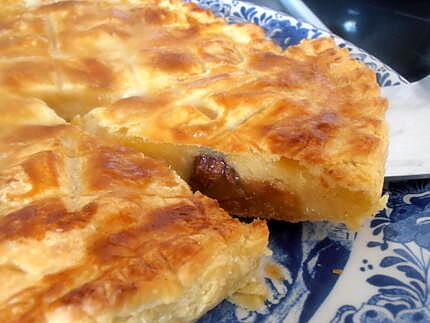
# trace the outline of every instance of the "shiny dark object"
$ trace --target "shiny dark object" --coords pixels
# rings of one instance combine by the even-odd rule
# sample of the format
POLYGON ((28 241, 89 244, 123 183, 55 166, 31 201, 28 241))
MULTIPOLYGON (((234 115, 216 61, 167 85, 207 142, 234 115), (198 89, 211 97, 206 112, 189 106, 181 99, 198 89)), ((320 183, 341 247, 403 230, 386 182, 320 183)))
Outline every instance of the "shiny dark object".
POLYGON ((410 81, 417 81, 430 73, 430 0, 417 1, 385 0, 339 0, 335 1, 305 0, 305 2, 310 8, 328 27, 334 33, 350 41, 380 59, 410 81))

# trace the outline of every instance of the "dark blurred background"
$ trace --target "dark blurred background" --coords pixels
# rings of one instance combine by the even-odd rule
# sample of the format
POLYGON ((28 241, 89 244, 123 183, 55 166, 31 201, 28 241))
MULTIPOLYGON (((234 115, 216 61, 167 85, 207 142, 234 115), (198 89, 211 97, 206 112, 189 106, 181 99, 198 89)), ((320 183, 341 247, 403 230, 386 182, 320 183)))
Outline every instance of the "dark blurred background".
MULTIPOLYGON (((417 81, 430 73, 430 0, 305 0, 303 1, 324 24, 334 33, 348 40, 372 54, 394 69, 410 81, 417 81)), ((288 12, 279 0, 247 0, 280 11, 288 12)))

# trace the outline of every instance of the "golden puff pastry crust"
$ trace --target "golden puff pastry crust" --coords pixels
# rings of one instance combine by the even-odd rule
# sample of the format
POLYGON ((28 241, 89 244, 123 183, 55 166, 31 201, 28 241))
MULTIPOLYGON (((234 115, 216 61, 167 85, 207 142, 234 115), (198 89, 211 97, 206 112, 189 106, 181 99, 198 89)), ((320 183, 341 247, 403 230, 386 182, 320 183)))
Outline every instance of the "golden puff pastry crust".
POLYGON ((19 1, 0 16, 3 31, 0 35, 0 88, 42 99, 68 120, 72 118, 86 130, 142 150, 147 155, 166 160, 197 190, 217 199, 226 210, 245 216, 262 216, 292 221, 325 219, 345 223, 355 227, 383 206, 385 200, 381 195, 388 138, 384 117, 387 101, 381 97, 374 73, 367 67, 350 57, 347 50, 338 48, 330 38, 308 40, 284 50, 266 38, 262 29, 252 24, 230 24, 193 4, 172 0, 129 1, 19 1), (218 170, 217 174, 207 174, 210 169, 218 170))
POLYGON ((0 274, 2 283, 0 289, 0 322, 165 322, 194 320, 245 284, 254 273, 267 246, 268 233, 266 224, 262 221, 245 224, 233 219, 212 200, 198 193, 193 194, 187 185, 165 165, 128 148, 103 143, 62 120, 40 101, 13 97, 2 93, 0 108, 0 274))
MULTIPOLYGON (((172 0, 150 0, 142 1, 18 1, 0 10, 0 23, 2 27, 0 38, 0 86, 16 93, 35 96, 44 100, 65 118, 69 119, 96 106, 110 103, 119 98, 133 94, 151 93, 165 87, 173 87, 177 81, 198 77, 211 66, 224 68, 224 63, 234 63, 239 59, 234 49, 234 38, 226 40, 225 36, 235 30, 220 19, 194 5, 172 0)), ((246 38, 241 40, 245 46, 256 40, 249 38, 255 35, 264 40, 263 32, 254 25, 243 25, 242 29, 251 31, 252 35, 243 34, 246 38)), ((269 46, 274 46, 269 42, 265 43, 269 46)))

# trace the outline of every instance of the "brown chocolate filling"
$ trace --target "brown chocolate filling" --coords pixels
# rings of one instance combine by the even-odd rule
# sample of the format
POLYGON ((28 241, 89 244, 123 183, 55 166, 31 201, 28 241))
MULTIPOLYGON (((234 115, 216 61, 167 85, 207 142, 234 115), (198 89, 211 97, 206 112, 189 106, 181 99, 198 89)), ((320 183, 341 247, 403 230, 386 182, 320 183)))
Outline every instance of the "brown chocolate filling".
POLYGON ((243 216, 252 216, 267 217, 281 219, 294 219, 293 207, 296 205, 296 198, 290 193, 286 191, 281 191, 268 181, 246 181, 242 180, 237 172, 226 162, 222 156, 206 153, 202 153, 194 159, 193 167, 189 183, 193 191, 199 191, 208 196, 217 199, 220 205, 230 213, 243 216))

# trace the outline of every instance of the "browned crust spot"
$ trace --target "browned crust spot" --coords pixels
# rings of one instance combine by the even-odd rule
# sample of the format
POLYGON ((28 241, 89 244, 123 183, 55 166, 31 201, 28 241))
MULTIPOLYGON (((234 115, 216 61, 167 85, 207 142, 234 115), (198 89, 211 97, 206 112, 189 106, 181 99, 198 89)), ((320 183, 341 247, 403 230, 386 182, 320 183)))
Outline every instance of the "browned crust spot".
POLYGON ((84 227, 87 223, 91 221, 92 217, 97 211, 97 205, 94 203, 90 203, 84 206, 81 210, 72 212, 67 211, 62 201, 55 198, 36 202, 15 212, 10 213, 5 216, 0 218, 0 241, 22 238, 43 239, 46 233, 50 231, 63 232, 78 228, 84 227))

